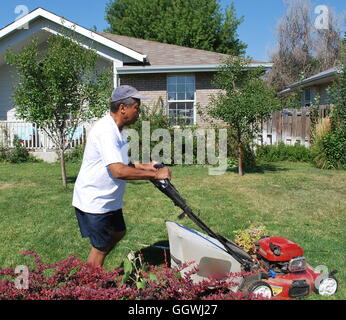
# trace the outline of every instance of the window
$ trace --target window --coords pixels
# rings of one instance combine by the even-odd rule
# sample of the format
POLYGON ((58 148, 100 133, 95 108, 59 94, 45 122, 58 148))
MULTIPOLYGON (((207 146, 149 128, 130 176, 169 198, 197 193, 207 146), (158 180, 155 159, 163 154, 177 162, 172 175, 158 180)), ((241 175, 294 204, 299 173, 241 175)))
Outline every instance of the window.
POLYGON ((187 125, 191 125, 194 124, 195 114, 194 108, 195 102, 195 75, 177 75, 175 76, 167 76, 167 89, 168 111, 170 120, 173 125, 178 125, 182 122, 187 125))
POLYGON ((312 98, 311 94, 311 90, 312 89, 308 88, 304 90, 304 95, 303 93, 304 101, 303 99, 304 106, 310 106, 311 104, 312 98))

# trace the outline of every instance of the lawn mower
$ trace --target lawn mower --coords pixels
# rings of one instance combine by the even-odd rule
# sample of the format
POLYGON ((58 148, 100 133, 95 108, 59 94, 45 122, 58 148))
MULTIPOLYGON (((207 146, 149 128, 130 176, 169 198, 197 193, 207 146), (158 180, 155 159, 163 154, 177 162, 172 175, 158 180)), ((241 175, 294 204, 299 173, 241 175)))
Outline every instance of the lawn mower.
MULTIPOLYGON (((207 234, 202 233, 172 221, 166 221, 169 240, 171 263, 171 267, 177 267, 185 263, 194 262, 180 272, 184 274, 197 267, 197 272, 191 276, 192 280, 197 283, 217 274, 226 276, 230 274, 239 275, 234 280, 235 286, 229 289, 235 292, 240 291, 246 296, 254 296, 278 300, 307 297, 312 292, 326 296, 334 295, 337 290, 338 283, 334 276, 337 271, 335 270, 328 274, 317 272, 306 262, 303 250, 299 245, 283 237, 274 237, 266 236, 261 238, 256 244, 256 255, 250 255, 239 246, 213 231, 196 216, 174 186, 169 180, 150 180, 156 187, 174 202, 173 203, 183 211, 178 219, 183 219, 186 215, 207 234)), ((163 164, 157 164, 155 168, 162 168, 163 164)))

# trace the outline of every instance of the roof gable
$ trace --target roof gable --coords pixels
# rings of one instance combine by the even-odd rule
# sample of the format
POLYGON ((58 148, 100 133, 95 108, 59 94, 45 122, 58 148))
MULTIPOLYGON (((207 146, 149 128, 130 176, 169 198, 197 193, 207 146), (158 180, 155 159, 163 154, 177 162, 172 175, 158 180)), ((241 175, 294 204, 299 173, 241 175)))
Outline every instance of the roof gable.
POLYGON ((42 17, 57 24, 72 30, 89 39, 97 42, 123 54, 136 60, 143 63, 146 59, 146 56, 120 44, 113 41, 97 33, 80 26, 72 22, 54 14, 46 10, 41 8, 37 8, 26 15, 15 21, 9 25, 0 30, 0 40, 7 36, 40 17, 42 17))

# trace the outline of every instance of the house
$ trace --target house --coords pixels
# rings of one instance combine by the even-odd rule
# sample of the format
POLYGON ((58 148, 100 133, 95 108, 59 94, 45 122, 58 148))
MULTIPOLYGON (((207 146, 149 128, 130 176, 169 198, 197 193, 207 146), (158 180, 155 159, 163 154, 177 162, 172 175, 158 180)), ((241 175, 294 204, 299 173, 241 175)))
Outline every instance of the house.
POLYGON ((328 89, 337 77, 337 68, 334 67, 309 77, 301 81, 292 84, 288 86, 278 94, 281 98, 295 92, 301 92, 301 108, 285 110, 274 112, 271 118, 263 124, 263 128, 261 138, 261 143, 268 144, 274 144, 282 142, 288 145, 301 144, 307 147, 311 146, 311 128, 310 107, 318 96, 319 100, 319 113, 320 117, 325 117, 328 113, 333 100, 329 94, 328 89))
MULTIPOLYGON (((14 106, 11 100, 13 86, 16 80, 15 70, 5 64, 4 53, 8 47, 18 51, 29 42, 32 37, 36 36, 39 40, 41 50, 45 49, 47 37, 52 34, 61 34, 63 28, 74 30, 81 38, 84 46, 94 48, 98 55, 97 68, 108 67, 114 70, 114 88, 120 84, 128 84, 133 86, 149 98, 145 103, 149 105, 154 104, 160 99, 167 111, 173 123, 177 122, 178 117, 185 119, 187 124, 201 124, 202 120, 197 116, 196 107, 197 103, 203 107, 208 105, 209 95, 218 91, 213 87, 211 81, 222 61, 228 55, 129 37, 92 31, 73 23, 42 8, 39 8, 0 30, 0 120, 15 120, 14 106)), ((272 64, 250 61, 249 66, 263 66, 269 69, 272 64)))
POLYGON ((301 103, 302 107, 310 107, 316 97, 319 97, 320 105, 327 105, 332 102, 332 98, 328 94, 328 87, 333 83, 337 76, 337 69, 338 68, 334 67, 329 69, 322 72, 318 73, 299 82, 294 83, 289 86, 279 93, 280 97, 286 95, 298 90, 302 90, 301 103))

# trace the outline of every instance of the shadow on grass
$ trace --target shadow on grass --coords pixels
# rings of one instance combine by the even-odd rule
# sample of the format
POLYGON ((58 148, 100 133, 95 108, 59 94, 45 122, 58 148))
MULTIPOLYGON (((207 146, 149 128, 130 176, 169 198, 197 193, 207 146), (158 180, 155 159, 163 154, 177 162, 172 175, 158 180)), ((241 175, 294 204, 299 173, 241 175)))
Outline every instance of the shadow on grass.
MULTIPOLYGON (((254 167, 246 167, 244 168, 244 172, 245 174, 250 173, 258 173, 263 174, 267 172, 273 172, 288 171, 291 169, 284 167, 283 167, 277 164, 265 163, 261 164, 260 164, 254 167)), ((227 172, 231 172, 238 173, 238 168, 234 168, 232 169, 228 169, 227 172)))
MULTIPOLYGON (((159 241, 150 246, 140 249, 136 252, 135 253, 136 258, 139 254, 141 254, 143 258, 143 262, 149 265, 158 266, 160 266, 166 263, 170 268, 170 258, 169 241, 167 240, 162 240, 164 241, 159 241)), ((116 268, 116 270, 124 267, 124 262, 120 262, 122 263, 116 268)), ((125 273, 123 271, 119 273, 122 275, 125 273)))
POLYGON ((77 176, 73 176, 69 177, 69 176, 65 179, 67 179, 67 183, 75 183, 77 178, 77 176))
POLYGON ((149 265, 153 265, 158 266, 163 264, 167 262, 168 265, 170 265, 170 258, 169 241, 167 240, 162 240, 164 241, 159 241, 148 247, 143 248, 139 250, 135 253, 141 253, 143 257, 144 262, 148 263, 149 265))

